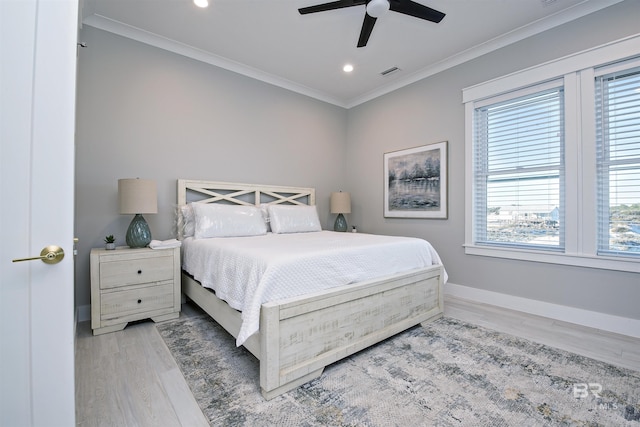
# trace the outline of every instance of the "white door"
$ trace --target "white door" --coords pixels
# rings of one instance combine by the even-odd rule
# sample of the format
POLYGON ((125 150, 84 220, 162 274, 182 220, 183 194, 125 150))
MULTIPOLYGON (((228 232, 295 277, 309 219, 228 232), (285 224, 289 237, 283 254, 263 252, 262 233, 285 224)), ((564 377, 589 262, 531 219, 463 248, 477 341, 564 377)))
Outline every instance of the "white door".
POLYGON ((74 153, 75 80, 78 0, 0 0, 0 238, 0 392, 0 426, 75 426, 74 379, 74 290, 73 285, 74 153), (58 264, 46 264, 41 261, 12 262, 13 259, 36 256, 48 245, 60 245, 66 254, 58 264))

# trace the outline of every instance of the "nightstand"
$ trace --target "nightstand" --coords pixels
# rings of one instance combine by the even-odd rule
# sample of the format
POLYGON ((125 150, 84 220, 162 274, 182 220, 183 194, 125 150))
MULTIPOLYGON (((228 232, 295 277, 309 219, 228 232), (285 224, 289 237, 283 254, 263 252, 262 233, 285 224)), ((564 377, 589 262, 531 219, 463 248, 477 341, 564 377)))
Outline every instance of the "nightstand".
POLYGON ((114 250, 92 249, 90 256, 91 284, 91 324, 94 335, 121 330, 131 321, 150 318, 156 322, 179 317, 181 300, 180 275, 180 248, 158 249, 143 248, 135 249, 121 247, 114 250))

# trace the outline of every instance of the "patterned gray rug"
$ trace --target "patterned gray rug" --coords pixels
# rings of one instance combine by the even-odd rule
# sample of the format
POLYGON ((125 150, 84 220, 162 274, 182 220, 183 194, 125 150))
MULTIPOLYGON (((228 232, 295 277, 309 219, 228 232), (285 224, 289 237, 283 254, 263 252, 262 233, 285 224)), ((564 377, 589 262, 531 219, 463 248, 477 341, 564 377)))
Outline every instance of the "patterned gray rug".
POLYGON ((233 339, 219 326, 207 317, 197 316, 159 324, 158 329, 181 369, 205 415, 213 426, 526 426, 640 426, 640 372, 615 367, 608 364, 445 317, 424 328, 418 326, 328 367, 320 378, 269 401, 263 400, 259 388, 258 362, 245 348, 236 348, 233 339))

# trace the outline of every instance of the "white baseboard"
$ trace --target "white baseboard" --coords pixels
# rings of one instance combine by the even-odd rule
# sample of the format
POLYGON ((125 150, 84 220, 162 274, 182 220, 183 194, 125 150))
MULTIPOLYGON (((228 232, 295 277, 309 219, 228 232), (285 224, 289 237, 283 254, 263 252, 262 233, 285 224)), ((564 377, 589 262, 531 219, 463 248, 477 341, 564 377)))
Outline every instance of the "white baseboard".
POLYGON ((640 338, 640 320, 618 316, 534 300, 455 284, 447 283, 445 287, 445 296, 450 296, 474 302, 486 304, 557 320, 633 337, 640 338))

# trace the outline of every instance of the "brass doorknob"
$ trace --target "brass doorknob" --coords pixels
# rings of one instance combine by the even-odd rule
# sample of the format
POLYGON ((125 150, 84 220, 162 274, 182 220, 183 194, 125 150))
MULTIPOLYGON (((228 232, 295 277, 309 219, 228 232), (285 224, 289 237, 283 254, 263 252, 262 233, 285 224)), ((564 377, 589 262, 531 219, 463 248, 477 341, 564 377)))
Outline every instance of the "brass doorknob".
POLYGON ((44 248, 43 249, 38 257, 33 257, 17 259, 12 260, 12 262, 18 262, 36 260, 41 260, 47 264, 55 264, 61 261, 64 257, 64 251, 60 246, 51 245, 44 248))

